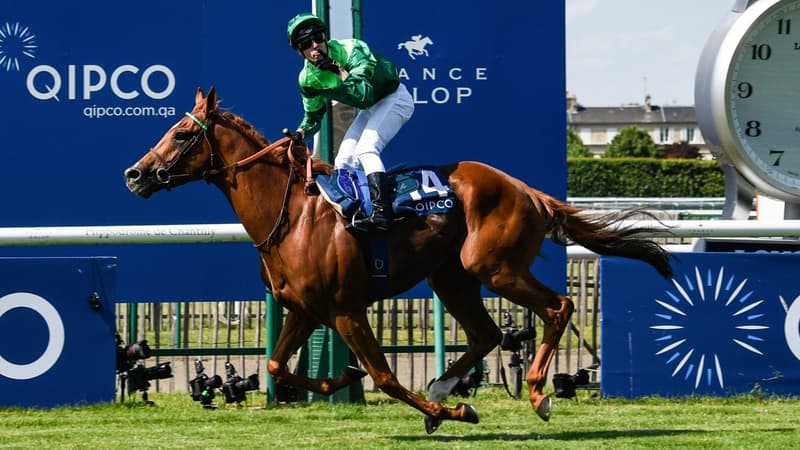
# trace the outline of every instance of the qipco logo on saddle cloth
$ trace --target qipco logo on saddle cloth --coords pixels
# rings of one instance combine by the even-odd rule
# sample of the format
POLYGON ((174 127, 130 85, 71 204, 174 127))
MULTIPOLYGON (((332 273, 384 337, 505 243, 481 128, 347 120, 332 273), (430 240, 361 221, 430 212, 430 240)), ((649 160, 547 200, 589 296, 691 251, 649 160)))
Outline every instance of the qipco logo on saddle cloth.
MULTIPOLYGON (((82 109, 83 115, 89 118, 116 117, 170 117, 175 115, 175 107, 156 104, 142 105, 140 101, 135 105, 124 103, 131 100, 159 101, 171 96, 176 86, 176 75, 169 66, 162 64, 91 64, 67 63, 51 64, 39 60, 42 50, 39 36, 36 31, 21 21, 0 22, 0 71, 9 73, 18 72, 25 74, 24 88, 34 100, 60 102, 78 101, 93 102, 82 109), (105 104, 94 103, 99 96, 105 104)), ((83 53, 81 49, 71 49, 70 53, 83 53)), ((50 41, 57 41, 61 38, 50 36, 50 41)))

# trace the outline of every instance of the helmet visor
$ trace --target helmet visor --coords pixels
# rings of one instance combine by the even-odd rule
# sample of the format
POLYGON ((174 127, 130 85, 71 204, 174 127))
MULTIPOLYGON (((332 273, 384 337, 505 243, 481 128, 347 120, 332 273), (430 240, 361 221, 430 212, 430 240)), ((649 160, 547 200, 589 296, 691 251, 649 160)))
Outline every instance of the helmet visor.
POLYGON ((326 37, 324 31, 320 30, 316 30, 307 34, 299 35, 300 37, 295 40, 295 48, 301 51, 304 51, 308 49, 315 43, 320 44, 326 42, 326 37))

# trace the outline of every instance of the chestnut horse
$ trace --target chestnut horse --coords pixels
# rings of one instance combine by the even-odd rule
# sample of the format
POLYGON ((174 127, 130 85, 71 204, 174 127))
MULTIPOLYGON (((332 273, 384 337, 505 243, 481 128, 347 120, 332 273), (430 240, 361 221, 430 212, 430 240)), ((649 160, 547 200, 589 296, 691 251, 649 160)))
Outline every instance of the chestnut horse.
POLYGON ((543 391, 552 357, 574 309, 573 301, 540 283, 529 270, 547 234, 563 246, 569 240, 599 254, 639 259, 651 265, 664 277, 671 278, 670 255, 653 241, 636 236, 643 228, 620 228, 617 223, 631 215, 620 214, 593 219, 497 169, 478 162, 461 162, 439 167, 458 200, 451 213, 412 217, 398 222, 385 234, 389 251, 388 297, 402 293, 426 278, 448 312, 460 323, 468 338, 468 349, 431 387, 428 400, 403 387, 392 372, 370 326, 366 311, 373 300, 368 293, 369 268, 365 248, 368 240, 360 233, 347 230, 347 222, 320 196, 308 196, 304 191, 304 162, 316 173, 331 173, 330 164, 311 159, 305 146, 287 137, 271 144, 239 116, 219 109, 216 90, 212 87, 206 96, 199 88, 192 111, 166 132, 157 144, 124 173, 129 190, 145 199, 157 191, 202 179, 214 184, 223 192, 258 250, 264 282, 288 314, 267 368, 277 383, 328 395, 359 380, 366 373, 352 366, 334 379, 310 379, 289 372, 287 362, 321 323, 337 331, 381 390, 424 413, 426 429, 431 434, 444 419, 478 423, 477 411, 466 403, 450 407, 441 404, 458 379, 500 343, 502 333, 484 307, 480 286, 536 313, 544 322, 543 338, 526 377, 532 409, 545 421, 550 418, 551 400, 543 391))

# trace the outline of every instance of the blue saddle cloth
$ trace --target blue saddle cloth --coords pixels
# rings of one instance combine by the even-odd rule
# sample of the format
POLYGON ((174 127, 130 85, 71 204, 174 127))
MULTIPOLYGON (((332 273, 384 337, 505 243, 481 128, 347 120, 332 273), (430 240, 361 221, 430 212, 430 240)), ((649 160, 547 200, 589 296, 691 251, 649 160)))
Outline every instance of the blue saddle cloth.
MULTIPOLYGON (((396 218, 403 218, 412 215, 423 215, 447 213, 452 209, 455 203, 454 193, 446 183, 447 178, 435 167, 419 167, 387 173, 387 180, 391 187, 392 207, 396 218)), ((372 209, 367 179, 362 170, 337 169, 330 175, 320 174, 316 176, 316 182, 323 196, 341 216, 348 220, 362 215, 369 216, 372 209)))

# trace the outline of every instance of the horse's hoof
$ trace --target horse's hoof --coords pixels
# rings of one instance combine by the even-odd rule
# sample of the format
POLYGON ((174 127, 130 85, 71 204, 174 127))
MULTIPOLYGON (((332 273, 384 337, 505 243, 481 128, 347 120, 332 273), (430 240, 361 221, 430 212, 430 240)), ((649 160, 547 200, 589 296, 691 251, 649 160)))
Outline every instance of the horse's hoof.
POLYGON ((347 366, 341 370, 344 375, 354 381, 359 380, 365 377, 368 373, 362 369, 358 367, 354 366, 347 366))
POLYGON ((536 409, 536 413, 541 419, 548 422, 551 414, 552 402, 550 396, 545 396, 539 406, 536 409))
POLYGON ((479 421, 477 410, 471 405, 462 403, 458 403, 456 406, 456 409, 463 409, 462 416, 460 420, 466 422, 477 424, 479 421))
POLYGON ((425 428, 427 434, 431 434, 437 430, 441 424, 442 420, 440 419, 434 418, 430 416, 426 416, 424 420, 425 428))

